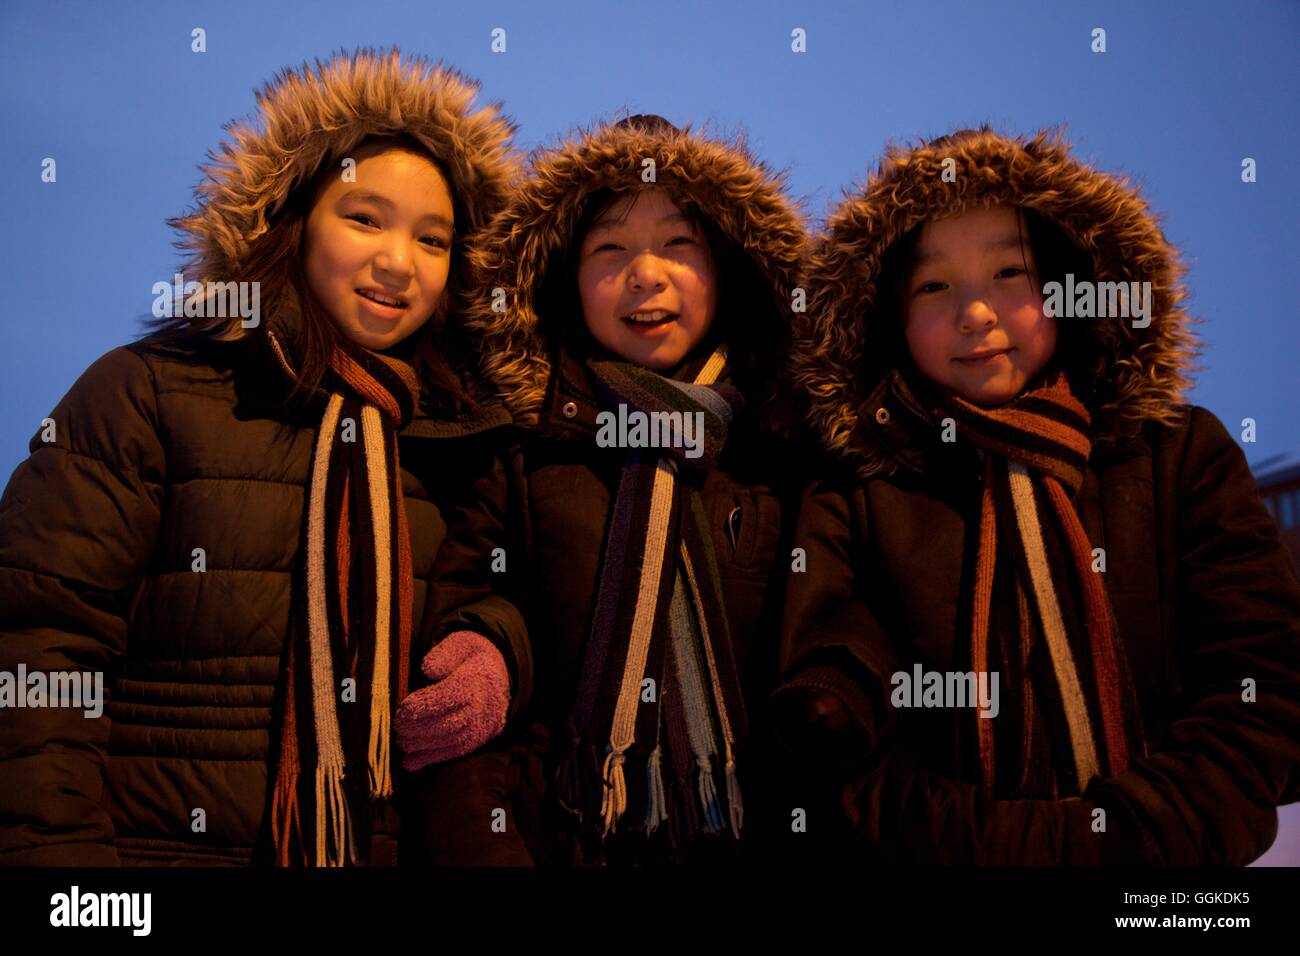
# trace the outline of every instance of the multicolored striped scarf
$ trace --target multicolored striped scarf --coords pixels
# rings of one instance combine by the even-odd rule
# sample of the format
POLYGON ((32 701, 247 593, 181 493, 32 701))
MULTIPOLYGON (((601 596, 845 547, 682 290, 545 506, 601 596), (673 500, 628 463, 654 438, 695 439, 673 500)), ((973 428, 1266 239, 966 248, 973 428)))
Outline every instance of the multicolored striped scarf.
POLYGON ((315 441, 306 512, 305 575, 296 576, 294 626, 290 644, 272 816, 277 865, 338 866, 363 862, 374 799, 392 797, 391 722, 396 703, 407 693, 413 586, 410 539, 402 493, 397 434, 411 418, 418 402, 419 382, 410 364, 365 350, 337 351, 332 361, 333 385, 315 441))
POLYGON ((743 403, 739 391, 718 381, 726 366, 726 351, 720 346, 689 385, 628 363, 590 360, 587 364, 612 407, 647 413, 701 413, 705 424, 701 455, 691 458, 680 440, 669 447, 629 449, 607 526, 603 563, 578 692, 568 725, 570 740, 559 771, 557 789, 560 804, 576 816, 585 836, 601 841, 619 827, 651 836, 664 823, 675 845, 703 832, 739 834, 744 815, 736 769, 737 742, 745 734, 745 718, 714 547, 699 485, 717 462, 731 421, 743 403))
POLYGON ((1140 716, 1101 571, 1095 570, 1092 548, 1072 501, 1080 488, 1091 451, 1089 413, 1074 396, 1063 372, 1055 371, 1041 384, 1001 407, 985 407, 912 383, 913 391, 927 403, 938 421, 953 419, 958 437, 985 452, 977 550, 965 577, 970 589, 964 605, 969 614, 971 670, 1000 674, 1000 713, 994 718, 972 717, 963 734, 974 737, 983 792, 1001 798, 1055 798, 1081 794, 1094 776, 1116 775, 1144 751, 1140 716))

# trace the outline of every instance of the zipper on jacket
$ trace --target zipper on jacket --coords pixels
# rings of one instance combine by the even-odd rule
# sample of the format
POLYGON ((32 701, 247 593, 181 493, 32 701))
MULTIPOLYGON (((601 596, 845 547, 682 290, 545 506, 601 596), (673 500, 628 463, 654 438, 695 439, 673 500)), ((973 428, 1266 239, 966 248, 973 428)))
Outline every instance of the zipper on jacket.
POLYGON ((726 529, 733 551, 733 556, 738 550, 738 545, 742 514, 740 505, 736 505, 732 510, 728 516, 726 523, 726 529))

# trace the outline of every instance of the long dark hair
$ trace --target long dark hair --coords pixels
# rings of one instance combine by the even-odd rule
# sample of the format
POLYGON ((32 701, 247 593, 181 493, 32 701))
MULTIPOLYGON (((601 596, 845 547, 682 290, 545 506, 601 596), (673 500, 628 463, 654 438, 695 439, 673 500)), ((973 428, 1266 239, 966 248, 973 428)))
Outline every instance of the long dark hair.
MULTIPOLYGON (((250 333, 244 333, 237 318, 217 321, 174 315, 145 321, 150 333, 164 337, 209 336, 215 338, 232 338, 276 332, 290 351, 296 374, 287 402, 298 406, 310 401, 328 374, 335 349, 353 347, 310 290, 303 266, 303 243, 307 218, 319 195, 337 171, 335 162, 326 160, 312 178, 295 190, 269 221, 267 231, 252 243, 239 265, 240 280, 260 283, 264 321, 250 333)), ((459 252, 453 239, 452 260, 446 286, 429 321, 389 351, 413 363, 422 385, 422 403, 433 415, 473 415, 482 411, 485 395, 473 373, 478 355, 461 324, 450 319, 459 312, 469 287, 467 257, 459 252)), ((367 137, 349 151, 354 157, 398 149, 421 156, 434 164, 450 187, 456 224, 466 223, 465 198, 443 164, 412 136, 400 134, 367 137)))

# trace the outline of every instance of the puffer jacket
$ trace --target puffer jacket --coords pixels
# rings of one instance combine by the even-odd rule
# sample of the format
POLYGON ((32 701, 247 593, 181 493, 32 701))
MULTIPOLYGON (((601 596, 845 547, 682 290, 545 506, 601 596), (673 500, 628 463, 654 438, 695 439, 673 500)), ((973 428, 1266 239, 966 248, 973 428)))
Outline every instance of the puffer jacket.
POLYGON ((1129 862, 1240 865, 1259 857, 1275 839, 1278 805, 1300 799, 1300 586, 1238 445, 1212 413, 1182 400, 1193 348, 1177 257, 1134 189, 1072 158, 1063 144, 1047 135, 1013 140, 985 131, 890 154, 866 188, 838 209, 809 259, 810 306, 795 334, 794 376, 811 403, 810 420, 831 460, 823 478, 805 489, 794 544, 807 550, 807 573, 790 575, 784 612, 780 701, 820 690, 846 703, 855 732, 832 737, 821 764, 791 763, 787 804, 818 806, 823 840, 788 840, 793 852, 837 855, 847 847, 878 861, 1033 864, 1129 862), (993 800, 981 796, 953 723, 970 712, 892 707, 888 700, 895 672, 962 670, 961 591, 963 556, 977 530, 984 468, 971 445, 943 441, 906 385, 899 337, 876 307, 882 257, 899 238, 926 220, 998 203, 1031 208, 1059 226, 1091 263, 1095 281, 1150 281, 1155 299, 1149 327, 1123 320, 1060 319, 1058 355, 1093 420, 1091 457, 1074 504, 1092 547, 1105 549, 1104 581, 1137 694, 1148 753, 1113 778, 1095 778, 1080 799, 993 800), (956 182, 942 177, 945 159, 955 159, 956 182))
MULTIPOLYGON (((158 334, 106 354, 84 373, 53 412, 55 441, 36 436, 0 500, 0 670, 102 672, 108 707, 97 719, 67 707, 0 713, 0 865, 245 864, 263 860, 277 725, 275 715, 290 628, 291 590, 303 533, 304 497, 324 391, 303 406, 289 403, 295 299, 289 291, 258 328, 232 342, 201 334, 158 334)), ((277 78, 259 97, 262 126, 239 127, 199 192, 201 205, 179 223, 196 259, 190 278, 237 276, 250 245, 279 207, 324 164, 336 165, 367 134, 408 133, 441 158, 473 232, 498 208, 513 170, 507 146, 511 127, 493 108, 474 108, 475 86, 452 72, 401 59, 362 52, 277 78)), ((510 418, 500 405, 455 417, 433 417, 425 404, 398 437, 415 581, 413 620, 425 613, 435 556, 446 533, 443 513, 464 482, 453 449, 470 448, 510 418)), ((371 863, 394 863, 397 813, 386 806, 367 855, 371 863)), ((503 607, 496 620, 508 630, 511 610, 503 607)))
MULTIPOLYGON (((748 287, 720 303, 716 326, 740 367, 770 369, 785 337, 802 245, 802 225, 773 177, 736 144, 721 144, 691 133, 665 135, 609 125, 535 157, 528 179, 476 249, 484 287, 508 290, 508 306, 498 313, 488 303, 469 315, 487 356, 487 371, 520 422, 519 436, 492 461, 482 461, 477 505, 458 515, 455 530, 439 557, 435 578, 441 599, 450 602, 428 641, 474 625, 482 601, 506 597, 519 608, 527 623, 526 640, 514 643, 506 633, 487 634, 504 653, 513 675, 513 696, 508 733, 476 754, 426 771, 422 814, 426 821, 464 813, 463 841, 439 841, 431 856, 439 863, 562 864, 584 861, 551 794, 556 760, 578 684, 603 558, 602 552, 626 450, 599 448, 593 440, 602 400, 581 357, 593 353, 579 314, 548 314, 539 293, 572 241, 583 198, 604 186, 620 191, 642 188, 643 159, 655 158, 658 187, 694 202, 742 254, 748 287), (509 834, 495 839, 483 824, 494 806, 510 809, 509 834), (496 546, 508 557, 504 574, 490 571, 496 546)), ((746 690, 774 680, 780 579, 787 564, 790 508, 797 486, 790 448, 777 433, 779 402, 765 402, 763 371, 737 381, 748 404, 732 425, 718 465, 703 480, 700 492, 713 536, 738 671, 746 690)), ((739 771, 742 789, 746 781, 743 751, 739 771)), ((591 861, 612 860, 597 852, 591 861)))

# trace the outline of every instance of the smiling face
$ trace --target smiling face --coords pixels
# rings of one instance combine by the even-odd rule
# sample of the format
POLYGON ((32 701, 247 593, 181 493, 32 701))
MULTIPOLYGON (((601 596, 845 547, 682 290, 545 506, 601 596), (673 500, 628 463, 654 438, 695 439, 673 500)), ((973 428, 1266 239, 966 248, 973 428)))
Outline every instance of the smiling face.
POLYGON ((706 239, 664 191, 653 188, 619 200, 596 219, 581 239, 577 279, 584 320, 592 336, 605 348, 631 362, 662 373, 686 358, 707 334, 714 320, 717 303, 716 265, 706 239))
POLYGON ((927 222, 919 234, 908 284, 903 293, 906 339, 914 363, 927 378, 972 403, 997 406, 1013 399, 1043 370, 1052 357, 1057 341, 1056 319, 1044 315, 1041 285, 1030 245, 1022 240, 1018 209, 1002 206, 966 212, 960 216, 927 222))
POLYGON ((430 320, 446 285, 450 266, 454 211, 449 186, 437 166, 428 158, 400 148, 390 147, 369 154, 358 153, 354 183, 334 177, 317 197, 307 219, 304 237, 304 267, 308 288, 346 337, 366 348, 380 352, 406 339, 430 320))

